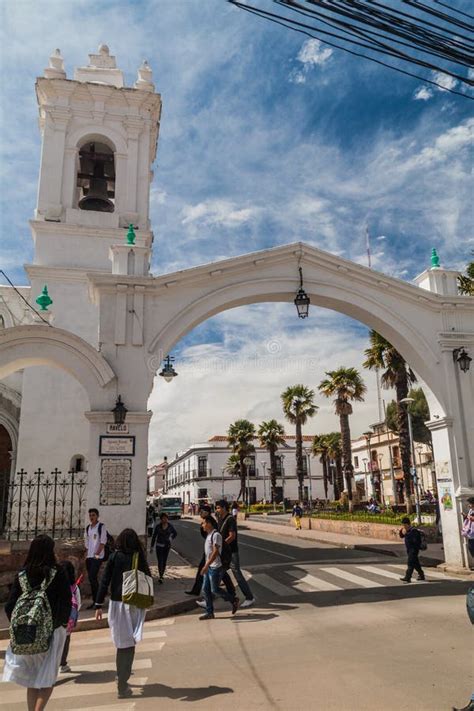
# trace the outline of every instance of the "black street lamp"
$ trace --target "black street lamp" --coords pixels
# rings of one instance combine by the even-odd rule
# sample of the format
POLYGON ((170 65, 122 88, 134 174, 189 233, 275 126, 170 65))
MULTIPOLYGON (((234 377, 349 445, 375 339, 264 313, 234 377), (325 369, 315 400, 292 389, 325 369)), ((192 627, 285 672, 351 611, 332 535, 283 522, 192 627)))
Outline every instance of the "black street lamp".
POLYGON ((310 303, 310 299, 304 290, 303 285, 303 280, 302 269, 303 268, 299 267, 300 281, 300 287, 298 291, 294 300, 295 306, 296 306, 299 318, 303 319, 308 317, 309 307, 310 303))
POLYGON ((174 357, 168 355, 164 361, 162 370, 159 374, 159 376, 163 377, 166 382, 171 382, 174 378, 178 376, 178 374, 175 370, 171 362, 174 361, 174 357))
POLYGON ((472 359, 464 348, 458 348, 453 351, 453 360, 458 363, 461 371, 465 373, 469 371, 472 359))
POLYGON ((114 423, 119 425, 124 424, 126 417, 128 411, 121 399, 119 394, 115 406, 112 410, 114 417, 114 423))

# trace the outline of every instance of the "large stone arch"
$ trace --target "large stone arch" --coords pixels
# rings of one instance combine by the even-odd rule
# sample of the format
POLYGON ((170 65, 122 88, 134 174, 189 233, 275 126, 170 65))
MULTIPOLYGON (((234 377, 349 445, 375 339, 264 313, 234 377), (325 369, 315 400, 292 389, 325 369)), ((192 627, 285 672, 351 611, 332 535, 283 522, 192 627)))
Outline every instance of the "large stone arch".
POLYGON ((115 373, 102 355, 82 338, 62 329, 40 325, 29 325, 6 329, 0 333, 0 380, 15 372, 26 367, 46 365, 60 368, 74 377, 83 387, 87 393, 91 409, 98 408, 112 401, 107 387, 115 378, 115 373))

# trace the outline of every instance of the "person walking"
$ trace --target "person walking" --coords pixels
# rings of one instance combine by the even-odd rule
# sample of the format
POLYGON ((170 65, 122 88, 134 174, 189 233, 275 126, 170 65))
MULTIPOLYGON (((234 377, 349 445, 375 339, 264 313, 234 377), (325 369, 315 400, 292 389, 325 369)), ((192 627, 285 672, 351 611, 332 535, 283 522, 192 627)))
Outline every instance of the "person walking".
POLYGON ((462 514, 463 518, 462 535, 466 538, 468 550, 471 557, 474 561, 474 497, 468 498, 469 509, 467 514, 462 514))
POLYGON ((177 533, 173 525, 169 521, 167 513, 163 512, 160 516, 159 520, 154 529, 150 546, 150 552, 152 552, 155 545, 155 548, 158 566, 159 578, 159 584, 163 583, 163 579, 166 568, 167 561, 172 541, 177 537, 177 533))
POLYGON ((98 578, 101 566, 105 556, 105 548, 107 541, 107 531, 105 525, 99 521, 99 511, 95 508, 91 508, 88 512, 90 522, 86 528, 84 539, 86 550, 86 567, 90 584, 91 590, 92 603, 86 609, 93 609, 99 587, 98 578))
POLYGON ((3 682, 12 682, 27 688, 27 711, 43 711, 51 696, 58 674, 60 660, 66 637, 66 629, 71 609, 71 594, 69 582, 63 569, 57 563, 54 550, 54 540, 46 535, 39 535, 32 541, 24 565, 15 578, 5 608, 5 612, 10 622, 10 643, 6 651, 3 678, 3 682), (35 654, 34 649, 43 649, 35 654))
POLYGON ((298 501, 293 507, 292 513, 292 517, 294 518, 295 525, 295 529, 297 530, 301 530, 301 518, 303 514, 303 511, 298 501))
POLYGON ((113 643, 116 648, 116 661, 118 692, 118 698, 129 698, 133 693, 128 683, 131 674, 136 644, 142 639, 145 614, 146 610, 122 602, 122 592, 123 574, 132 569, 134 554, 138 554, 138 569, 147 575, 151 575, 144 550, 137 534, 133 529, 124 529, 117 538, 114 551, 108 561, 100 585, 96 600, 96 620, 102 620, 102 606, 110 586, 110 598, 108 610, 108 622, 113 643))
POLYGON ((66 673, 71 671, 67 659, 70 646, 71 636, 72 630, 76 627, 79 615, 79 611, 81 606, 81 598, 79 584, 82 578, 82 575, 76 580, 75 568, 71 561, 66 560, 62 565, 70 586, 71 598, 71 610, 66 630, 67 634, 60 662, 60 673, 66 673))
MULTIPOLYGON (((197 597, 201 594, 203 582, 202 570, 206 561, 204 552, 200 561, 192 588, 189 590, 185 591, 185 594, 192 595, 197 597)), ((217 523, 211 513, 211 507, 207 505, 202 505, 199 512, 201 518, 200 531, 201 537, 204 539, 208 536, 203 526, 205 520, 210 517, 215 528, 217 528, 217 523)))
MULTIPOLYGON (((248 583, 245 579, 240 567, 240 561, 238 545, 237 525, 234 517, 229 515, 229 505, 227 501, 223 500, 216 503, 216 513, 218 520, 219 529, 224 532, 226 545, 229 546, 231 554, 229 564, 229 568, 233 573, 237 583, 245 599, 240 606, 243 609, 250 607, 255 603, 255 599, 248 583)), ((228 584, 226 579, 230 580, 227 570, 223 576, 224 583, 228 584)))
POLYGON ((409 517, 404 517, 402 520, 402 527, 399 532, 400 538, 404 538, 407 552, 407 567, 405 575, 401 579, 403 582, 410 583, 413 572, 415 569, 418 574, 417 581, 425 581, 425 576, 419 560, 419 553, 422 542, 422 537, 420 531, 416 528, 412 526, 409 517))
POLYGON ((198 618, 201 620, 206 620, 215 619, 213 601, 214 596, 218 596, 230 603, 233 615, 236 613, 239 606, 239 601, 237 597, 230 594, 219 587, 221 582, 224 570, 222 564, 221 555, 223 542, 222 537, 215 527, 214 521, 209 517, 204 520, 202 525, 206 533, 206 538, 204 544, 205 556, 206 560, 202 570, 202 574, 204 579, 203 586, 203 592, 206 604, 206 612, 198 618))

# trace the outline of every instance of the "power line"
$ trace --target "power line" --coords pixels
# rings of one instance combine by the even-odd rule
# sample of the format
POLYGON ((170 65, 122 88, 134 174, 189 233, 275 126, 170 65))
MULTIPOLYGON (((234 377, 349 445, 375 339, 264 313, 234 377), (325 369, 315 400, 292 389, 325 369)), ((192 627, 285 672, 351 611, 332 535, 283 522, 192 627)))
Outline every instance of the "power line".
POLYGON ((415 14, 371 0, 272 0, 275 4, 294 14, 279 14, 239 0, 226 0, 238 8, 315 39, 327 45, 373 62, 467 99, 474 98, 442 83, 435 78, 429 79, 400 66, 384 61, 373 54, 397 60, 410 66, 424 68, 447 76, 467 87, 474 87, 474 80, 462 73, 474 63, 474 45, 470 38, 474 27, 463 20, 426 5, 418 0, 400 0, 404 7, 414 10, 415 14), (302 17, 300 22, 295 15, 302 17), (469 32, 467 37, 462 30, 469 32))
POLYGON ((28 302, 2 269, 0 269, 0 274, 2 274, 17 294, 24 302, 28 307, 30 309, 48 326, 53 327, 50 323, 42 317, 40 313, 28 302))

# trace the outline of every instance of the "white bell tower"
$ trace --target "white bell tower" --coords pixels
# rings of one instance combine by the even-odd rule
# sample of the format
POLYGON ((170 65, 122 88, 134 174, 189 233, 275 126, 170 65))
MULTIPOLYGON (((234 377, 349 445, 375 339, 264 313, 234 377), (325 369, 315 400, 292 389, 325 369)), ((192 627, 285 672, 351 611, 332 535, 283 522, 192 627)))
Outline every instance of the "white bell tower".
MULTIPOLYGON (((89 65, 75 69, 73 78, 67 77, 60 49, 53 52, 43 76, 37 79, 36 88, 42 145, 37 203, 31 226, 35 248, 33 263, 25 266, 31 285, 31 301, 33 305, 45 286, 52 303, 42 316, 53 325, 73 332, 100 350, 97 305, 91 301, 87 274, 118 272, 124 251, 132 252, 133 273, 147 275, 153 238, 149 220, 149 192, 153 176, 152 167, 156 154, 162 98, 155 91, 150 67, 146 61, 140 66, 134 87, 125 86, 123 74, 106 45, 101 45, 96 54, 89 54, 89 65), (125 247, 130 223, 134 226, 135 238, 133 249, 125 247)), ((77 382, 61 371, 43 366, 25 369, 19 440, 27 445, 18 449, 17 467, 32 473, 38 466, 57 468, 66 473, 74 460, 87 455, 89 430, 83 413, 90 408, 85 392, 77 382), (62 432, 65 436, 58 438, 56 432, 62 432)))

